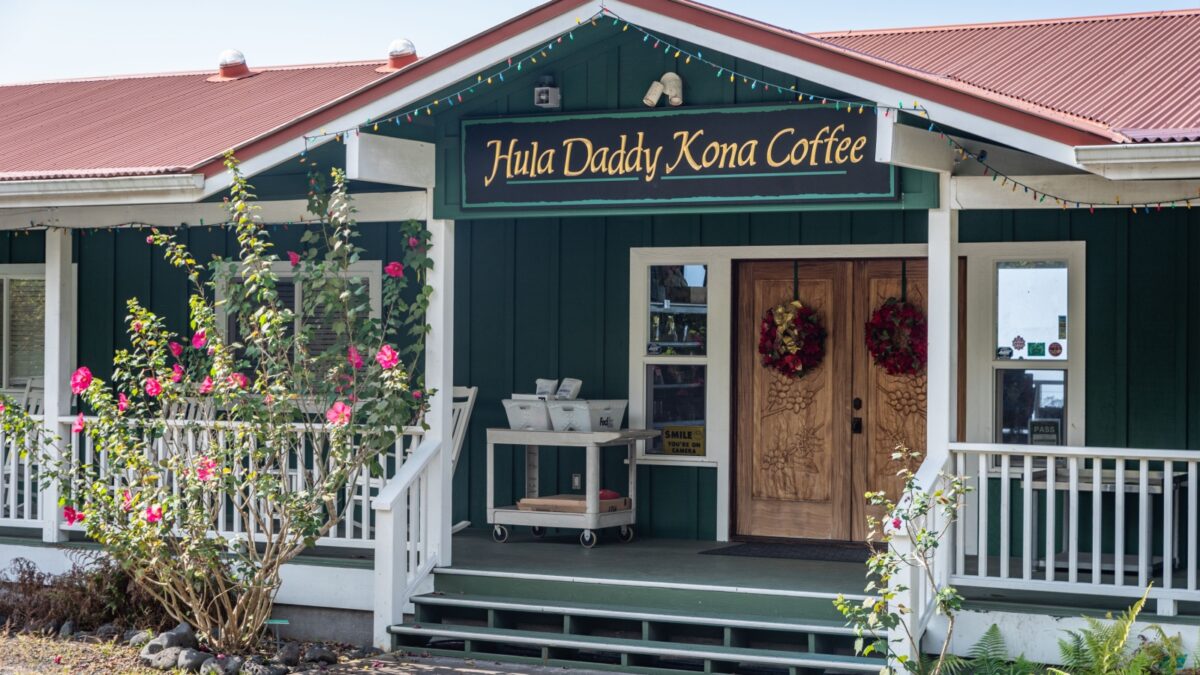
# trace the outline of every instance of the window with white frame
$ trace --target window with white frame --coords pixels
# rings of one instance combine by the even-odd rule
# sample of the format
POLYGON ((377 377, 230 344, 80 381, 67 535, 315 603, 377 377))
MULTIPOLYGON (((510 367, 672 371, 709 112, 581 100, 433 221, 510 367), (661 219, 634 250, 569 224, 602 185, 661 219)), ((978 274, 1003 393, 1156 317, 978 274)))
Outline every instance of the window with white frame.
MULTIPOLYGON (((302 281, 296 274, 296 269, 287 262, 275 262, 272 269, 278 279, 276 287, 281 303, 287 305, 295 312, 297 329, 302 325, 310 331, 309 352, 315 354, 320 354, 338 341, 331 317, 315 316, 306 316, 304 309, 304 289, 302 281)), ((346 278, 357 279, 367 284, 372 318, 380 318, 382 311, 382 263, 376 260, 351 263, 343 274, 346 278)), ((226 328, 226 334, 231 341, 237 341, 237 331, 232 317, 226 314, 223 303, 218 303, 218 319, 226 328)), ((227 284, 239 282, 236 276, 219 285, 218 300, 223 300, 226 296, 227 284)))
POLYGON ((23 388, 30 380, 42 377, 44 364, 45 306, 45 283, 43 265, 0 265, 0 315, 2 319, 2 335, 0 341, 3 387, 8 389, 23 388))
POLYGON ((967 375, 968 441, 1009 444, 1060 446, 1084 446, 1084 280, 1085 248, 1083 241, 963 245, 968 267, 968 370, 967 375))

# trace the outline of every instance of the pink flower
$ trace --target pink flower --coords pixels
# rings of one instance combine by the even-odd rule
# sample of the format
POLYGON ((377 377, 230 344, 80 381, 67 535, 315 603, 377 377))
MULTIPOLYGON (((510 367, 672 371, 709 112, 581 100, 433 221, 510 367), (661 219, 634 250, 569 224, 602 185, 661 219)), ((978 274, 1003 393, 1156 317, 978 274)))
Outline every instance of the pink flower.
POLYGON ((93 379, 93 375, 88 367, 84 366, 77 369, 73 374, 70 379, 72 393, 77 395, 83 393, 90 385, 93 379))
POLYGON ((124 511, 129 512, 132 510, 133 502, 132 493, 128 490, 123 491, 123 507, 124 511))
POLYGON ((129 404, 129 400, 125 393, 119 393, 118 398, 117 408, 119 413, 125 412, 128 408, 129 404))
POLYGON ((410 236, 408 243, 410 247, 415 249, 419 246, 420 242, 418 238, 414 236, 410 236))
POLYGON ((350 422, 352 411, 351 407, 345 403, 338 401, 331 406, 326 413, 326 418, 329 423, 333 425, 344 425, 350 422))
POLYGON ((209 481, 215 476, 216 462, 210 457, 201 457, 197 469, 197 476, 200 481, 209 481))
POLYGON ((160 395, 162 391, 162 385, 155 377, 148 377, 144 382, 144 389, 147 395, 151 397, 156 397, 160 395))
POLYGON ((234 386, 240 389, 246 389, 249 385, 248 377, 244 374, 239 372, 234 372, 227 377, 227 382, 230 386, 234 386))
POLYGON ((77 417, 72 427, 72 433, 79 433, 83 431, 85 426, 84 416, 82 412, 80 412, 77 417))
POLYGON ((182 381, 184 374, 184 367, 180 364, 177 363, 173 366, 171 378, 173 382, 178 382, 182 381))
POLYGON ((143 324, 139 321, 134 321, 131 325, 135 332, 139 332, 143 329, 143 324))
POLYGON ((6 409, 6 405, 4 403, 0 402, 0 414, 4 413, 6 409))
POLYGON ((146 238, 146 243, 149 244, 153 244, 154 240, 153 235, 148 235, 146 238))
POLYGON ((174 357, 179 358, 181 357, 184 348, 182 344, 176 341, 171 341, 168 345, 170 351, 174 357))
POLYGON ((191 340, 192 347, 196 349, 202 349, 207 343, 206 331, 202 329, 195 332, 191 340))
POLYGON ((199 387, 199 394, 206 394, 210 393, 213 389, 214 385, 212 378, 210 376, 206 376, 204 380, 199 387))
POLYGON ((354 345, 349 345, 347 352, 347 360, 354 369, 362 369, 364 366, 364 362, 360 354, 354 345))
POLYGON ((902 522, 900 517, 894 517, 891 524, 893 530, 897 530, 901 529, 902 522))
POLYGON ((380 349, 375 357, 377 361, 383 369, 390 369, 396 366, 399 362, 399 355, 397 351, 389 345, 384 344, 380 349))
POLYGON ((395 278, 402 277, 404 273, 404 265, 397 261, 392 261, 385 266, 384 271, 388 276, 395 278))
POLYGON ((163 513, 161 505, 155 504, 151 504, 145 510, 145 518, 146 522, 152 524, 161 521, 163 513))
POLYGON ((63 661, 63 659, 61 655, 55 655, 52 660, 55 665, 62 665, 63 661))
POLYGON ((291 266, 294 267, 298 266, 300 262, 300 256, 297 252, 288 250, 287 253, 291 266))
POLYGON ((420 389, 412 391, 412 396, 416 399, 420 399, 423 397, 423 393, 420 389))
POLYGON ((68 525, 72 525, 85 520, 86 516, 83 512, 77 510, 70 506, 66 506, 63 510, 63 516, 67 524, 68 525))

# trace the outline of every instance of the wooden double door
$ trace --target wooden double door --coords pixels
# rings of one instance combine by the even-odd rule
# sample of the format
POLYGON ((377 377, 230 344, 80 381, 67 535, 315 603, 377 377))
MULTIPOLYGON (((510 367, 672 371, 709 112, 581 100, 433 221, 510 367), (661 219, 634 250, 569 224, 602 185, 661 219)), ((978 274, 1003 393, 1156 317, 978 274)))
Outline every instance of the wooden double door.
POLYGON ((891 456, 900 444, 924 453, 926 433, 926 375, 893 376, 874 364, 865 344, 865 325, 876 308, 889 298, 906 293, 907 300, 926 310, 927 270, 925 260, 864 259, 742 262, 737 273, 736 373, 734 468, 736 534, 745 537, 780 537, 854 541, 865 539, 867 508, 864 492, 883 490, 896 496, 901 486, 895 474, 900 467, 891 456), (760 323, 768 308, 791 300, 794 293, 814 310, 827 331, 825 358, 818 367, 799 377, 788 378, 762 365, 757 349, 760 323))

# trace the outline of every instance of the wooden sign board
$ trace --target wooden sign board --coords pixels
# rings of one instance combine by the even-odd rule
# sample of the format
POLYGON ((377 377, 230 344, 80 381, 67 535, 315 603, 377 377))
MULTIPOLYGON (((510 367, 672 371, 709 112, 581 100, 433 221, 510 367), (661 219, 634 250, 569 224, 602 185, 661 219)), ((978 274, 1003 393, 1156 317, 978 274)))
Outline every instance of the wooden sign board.
POLYGON ((572 205, 591 208, 676 204, 686 205, 866 201, 896 200, 899 196, 895 168, 875 161, 876 120, 872 110, 826 105, 787 105, 686 108, 474 119, 462 120, 462 208, 521 209, 572 205))

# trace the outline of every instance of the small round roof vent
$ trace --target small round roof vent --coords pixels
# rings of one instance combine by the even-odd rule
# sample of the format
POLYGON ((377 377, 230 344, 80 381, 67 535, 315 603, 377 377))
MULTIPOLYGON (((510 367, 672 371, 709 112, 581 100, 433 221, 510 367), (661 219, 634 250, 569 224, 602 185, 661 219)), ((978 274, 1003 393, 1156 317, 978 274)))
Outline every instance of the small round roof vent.
POLYGON ((400 38, 392 41, 388 50, 388 61, 386 65, 376 69, 379 72, 393 72, 401 69, 416 61, 418 58, 415 47, 411 41, 407 39, 400 38))
POLYGON ((210 81, 219 82, 239 79, 253 75, 247 66, 245 56, 241 51, 234 49, 226 49, 220 53, 218 74, 207 79, 210 81))

